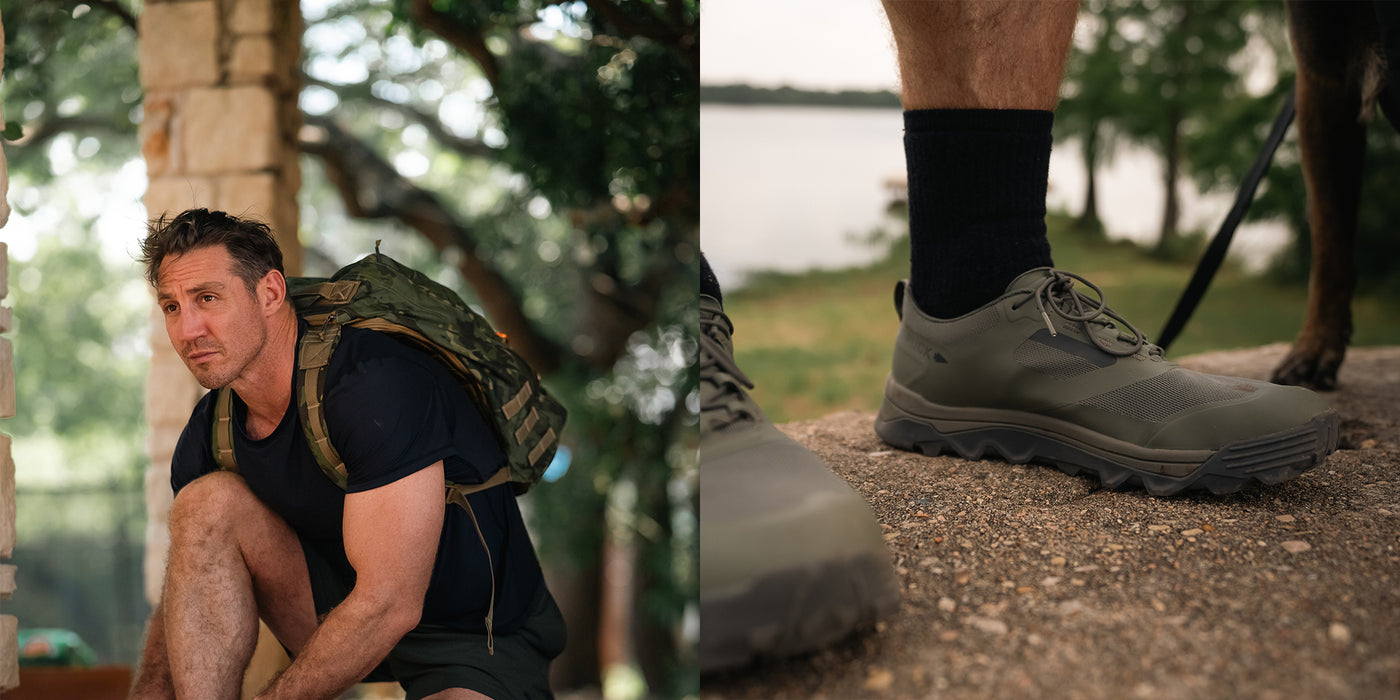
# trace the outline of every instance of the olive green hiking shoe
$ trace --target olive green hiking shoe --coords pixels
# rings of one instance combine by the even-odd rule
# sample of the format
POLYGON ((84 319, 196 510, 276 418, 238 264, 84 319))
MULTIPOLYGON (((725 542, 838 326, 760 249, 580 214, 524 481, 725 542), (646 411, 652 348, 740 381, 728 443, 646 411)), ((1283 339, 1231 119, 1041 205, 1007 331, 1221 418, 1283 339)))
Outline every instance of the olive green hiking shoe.
POLYGON ((974 460, 990 452, 1014 463, 1049 463, 1072 475, 1087 469, 1111 489, 1139 483, 1152 495, 1169 495, 1193 488, 1228 494, 1254 482, 1273 484, 1292 478, 1322 462, 1337 446, 1339 416, 1317 395, 1302 388, 1196 373, 1165 360, 1160 349, 1104 304, 1100 290, 1077 275, 1040 267, 1015 278, 1004 295, 976 311, 951 320, 934 319, 921 312, 900 285, 895 291, 902 321, 876 432, 890 445, 931 455, 949 451, 974 460), (1097 300, 1078 292, 1075 280, 1097 293, 1097 300))
POLYGON ((703 672, 736 667, 760 658, 784 656, 819 649, 899 608, 900 591, 880 529, 868 504, 815 456, 769 423, 744 389, 754 386, 734 363, 730 338, 733 328, 716 299, 700 296, 700 419, 701 607, 700 667, 703 672))

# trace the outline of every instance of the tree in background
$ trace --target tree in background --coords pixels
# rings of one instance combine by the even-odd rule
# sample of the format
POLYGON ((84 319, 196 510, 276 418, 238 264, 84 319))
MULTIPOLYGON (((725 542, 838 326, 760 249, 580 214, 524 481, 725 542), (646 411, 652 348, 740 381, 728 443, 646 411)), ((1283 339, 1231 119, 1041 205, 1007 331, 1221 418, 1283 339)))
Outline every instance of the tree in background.
MULTIPOLYGON (((575 463, 566 480, 538 487, 526 501, 542 554, 561 596, 598 615, 571 619, 571 658, 559 679, 567 686, 603 680, 609 695, 693 692, 695 679, 681 620, 695 594, 696 492, 692 358, 698 222, 698 7, 695 1, 598 0, 593 2, 350 0, 309 8, 303 56, 303 241, 308 244, 308 274, 322 274, 364 253, 374 238, 444 280, 480 306, 571 408, 565 439, 575 463)), ((24 134, 8 144, 21 216, 49 206, 43 188, 66 168, 115 169, 135 157, 142 98, 136 64, 137 3, 120 0, 0 0, 8 37, 3 99, 24 134)), ((37 379, 47 391, 67 380, 61 374, 37 379)), ((42 294, 16 307, 48 305, 42 294)))
MULTIPOLYGON (((1174 246, 1179 224, 1179 181, 1186 172, 1186 154, 1195 138, 1211 130, 1224 104, 1249 99, 1237 59, 1250 36, 1243 26, 1244 16, 1262 11, 1260 4, 1230 0, 1201 0, 1190 2, 1137 2, 1129 0, 1097 0, 1084 8, 1090 13, 1085 25, 1095 27, 1088 42, 1076 42, 1067 69, 1066 98, 1056 118, 1065 121, 1059 135, 1079 137, 1090 174, 1103 156, 1111 156, 1113 146, 1120 137, 1146 146, 1162 157, 1165 201, 1156 250, 1164 254, 1174 246)), ((1086 206, 1080 218, 1088 225, 1097 220, 1097 212, 1086 206)), ((1085 204, 1092 203, 1097 191, 1090 186, 1085 204)))
POLYGON ((1096 173, 1099 165, 1111 162, 1122 130, 1119 119, 1130 106, 1123 91, 1123 63, 1127 43, 1117 31, 1117 21, 1121 14, 1120 6, 1106 0, 1092 0, 1082 8, 1075 44, 1066 64, 1066 78, 1061 87, 1062 98, 1055 111, 1055 126, 1058 138, 1077 137, 1086 173, 1086 196, 1074 225, 1081 231, 1102 234, 1103 226, 1098 214, 1096 173))
MULTIPOLYGON (((1078 37, 1068 62, 1062 100, 1056 115, 1057 140, 1078 139, 1090 177, 1079 221, 1089 229, 1097 219, 1094 171, 1124 139, 1147 147, 1164 159, 1165 205, 1156 250, 1171 255, 1177 233, 1177 182, 1188 178, 1199 191, 1233 192, 1261 149, 1272 122, 1293 83, 1295 70, 1282 4, 1275 2, 1090 0, 1085 6, 1078 37)), ((1400 168, 1400 133, 1379 114, 1368 135, 1367 165, 1358 224, 1358 274, 1362 287, 1397 287, 1394 260, 1400 257, 1400 237, 1395 236, 1396 218, 1388 202, 1400 168)), ((1284 219, 1294 236, 1288 250, 1274 262, 1277 278, 1296 284, 1307 279, 1309 253, 1305 190, 1295 136, 1290 136, 1278 153, 1251 207, 1248 220, 1284 219)))

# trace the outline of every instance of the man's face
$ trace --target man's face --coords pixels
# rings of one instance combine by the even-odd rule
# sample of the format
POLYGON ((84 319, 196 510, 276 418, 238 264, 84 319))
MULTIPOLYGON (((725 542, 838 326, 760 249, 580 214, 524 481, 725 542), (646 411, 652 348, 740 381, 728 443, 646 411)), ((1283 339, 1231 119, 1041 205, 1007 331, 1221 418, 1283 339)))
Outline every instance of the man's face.
POLYGON ((256 295, 250 294, 244 283, 234 272, 232 258, 223 245, 213 245, 164 259, 160 265, 157 302, 164 316, 167 333, 172 345, 199 383, 207 389, 222 388, 240 377, 265 346, 268 333, 266 318, 256 295))

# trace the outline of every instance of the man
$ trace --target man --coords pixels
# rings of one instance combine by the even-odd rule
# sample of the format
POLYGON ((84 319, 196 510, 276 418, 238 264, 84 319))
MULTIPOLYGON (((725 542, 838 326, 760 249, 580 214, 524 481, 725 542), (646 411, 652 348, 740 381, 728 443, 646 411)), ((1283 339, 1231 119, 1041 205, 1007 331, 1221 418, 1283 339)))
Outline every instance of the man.
MULTIPOLYGON (((1317 395, 1303 389, 1203 375, 1175 366, 1125 320, 1074 286, 1088 281, 1053 268, 1044 220, 1053 113, 1079 5, 1075 0, 950 0, 942 2, 882 0, 896 47, 904 108, 911 247, 910 279, 895 289, 901 323, 884 400, 874 427, 883 440, 904 450, 1051 463, 1068 472, 1091 471, 1107 486, 1141 486, 1154 496, 1201 489, 1219 493, 1289 479, 1320 463, 1337 445, 1338 416, 1317 395)), ((876 523, 863 499, 825 469, 820 460, 770 426, 744 390, 752 384, 736 367, 719 285, 702 258, 701 353, 702 668, 709 670, 815 649, 898 608, 898 585, 876 523)))
POLYGON ((469 483, 500 468, 505 456, 469 397, 434 360, 382 334, 348 327, 326 370, 325 411, 330 437, 348 469, 348 483, 343 491, 323 474, 305 441, 293 384, 298 337, 308 329, 289 303, 280 250, 266 225, 201 208, 151 222, 142 252, 171 343, 202 387, 233 391, 233 446, 239 474, 218 470, 211 448, 214 390, 197 404, 177 446, 172 462, 171 543, 163 597, 153 614, 132 698, 236 698, 263 619, 294 661, 258 698, 334 698, 360 680, 397 680, 412 698, 549 698, 548 665, 564 646, 563 620, 547 589, 509 484, 469 495, 476 525, 464 509, 444 503, 444 478, 469 483))

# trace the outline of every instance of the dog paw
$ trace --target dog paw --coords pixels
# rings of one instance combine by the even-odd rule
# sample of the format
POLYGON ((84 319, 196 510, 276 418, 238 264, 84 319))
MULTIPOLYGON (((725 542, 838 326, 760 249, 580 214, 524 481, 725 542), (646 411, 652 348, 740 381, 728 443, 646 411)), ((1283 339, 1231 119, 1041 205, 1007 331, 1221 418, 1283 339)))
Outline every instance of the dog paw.
POLYGON ((1336 390, 1338 372, 1344 352, 1324 352, 1311 353, 1299 351, 1295 346, 1274 371, 1271 377, 1272 383, 1301 386, 1320 391, 1336 390))

